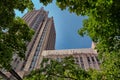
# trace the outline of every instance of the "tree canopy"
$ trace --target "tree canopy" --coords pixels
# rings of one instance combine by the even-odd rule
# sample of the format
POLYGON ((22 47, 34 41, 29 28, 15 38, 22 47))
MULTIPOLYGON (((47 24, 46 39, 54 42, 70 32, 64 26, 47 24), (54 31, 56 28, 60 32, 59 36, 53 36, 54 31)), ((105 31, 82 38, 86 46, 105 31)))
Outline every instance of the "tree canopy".
MULTIPOLYGON (((116 80, 120 78, 120 57, 119 59, 120 53, 120 18, 120 1, 118 0, 56 0, 56 2, 57 6, 63 10, 66 9, 68 9, 70 13, 71 12, 78 14, 76 15, 88 16, 88 18, 83 21, 83 26, 79 31, 78 29, 78 33, 82 36, 86 35, 90 36, 93 41, 97 44, 96 47, 97 51, 99 54, 99 56, 98 56, 102 64, 101 66, 102 78, 102 79, 107 80, 111 80, 116 79, 116 80)), ((50 0, 39 0, 45 5, 46 5, 50 2, 53 2, 50 0)))
POLYGON ((24 54, 26 50, 26 42, 30 40, 33 34, 34 33, 32 29, 30 29, 26 23, 19 17, 16 17, 15 14, 15 10, 18 10, 22 12, 26 9, 28 10, 32 10, 33 8, 33 4, 31 0, 21 0, 19 1, 15 0, 9 1, 11 0, 0 0, 0 68, 10 69, 11 68, 10 66, 10 62, 11 64, 13 54, 18 54, 19 57, 24 58, 25 54, 24 54))
POLYGON ((42 62, 39 70, 32 71, 31 74, 29 74, 26 78, 25 76, 24 80, 88 80, 89 77, 90 79, 90 74, 86 71, 80 68, 79 65, 78 66, 75 62, 74 64, 74 58, 70 56, 71 57, 67 57, 61 60, 61 61, 50 59, 45 59, 47 58, 43 59, 43 60, 42 62))

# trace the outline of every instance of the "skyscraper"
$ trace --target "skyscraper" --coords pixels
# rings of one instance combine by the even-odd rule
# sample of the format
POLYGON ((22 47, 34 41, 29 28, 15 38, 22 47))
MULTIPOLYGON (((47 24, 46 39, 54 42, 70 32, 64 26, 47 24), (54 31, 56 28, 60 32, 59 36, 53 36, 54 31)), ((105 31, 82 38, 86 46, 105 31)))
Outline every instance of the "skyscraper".
POLYGON ((24 72, 28 72, 35 69, 39 68, 40 64, 40 57, 43 50, 54 50, 55 48, 55 44, 56 34, 54 24, 53 17, 49 18, 48 17, 48 12, 47 12, 42 8, 39 10, 34 10, 25 14, 23 17, 23 18, 25 21, 35 32, 34 36, 33 36, 31 41, 26 43, 27 47, 27 50, 25 54, 25 60, 20 60, 20 58, 16 55, 13 56, 13 59, 12 66, 15 71, 22 76, 23 76, 24 72))

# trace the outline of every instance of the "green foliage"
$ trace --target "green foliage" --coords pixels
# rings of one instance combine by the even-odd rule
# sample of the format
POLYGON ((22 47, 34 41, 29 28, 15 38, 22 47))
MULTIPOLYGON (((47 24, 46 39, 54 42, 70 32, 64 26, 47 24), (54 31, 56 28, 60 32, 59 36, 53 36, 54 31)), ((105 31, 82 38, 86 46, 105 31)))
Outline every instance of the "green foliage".
POLYGON ((18 54, 19 57, 24 58, 25 54, 24 54, 26 50, 26 42, 28 42, 31 38, 34 32, 34 31, 30 29, 26 23, 20 18, 19 17, 15 17, 15 9, 16 9, 22 12, 26 9, 31 10, 33 9, 33 4, 31 0, 19 0, 21 1, 13 0, 9 1, 11 0, 0 0, 0 68, 10 69, 11 68, 10 63, 11 63, 13 54, 18 54))
POLYGON ((28 80, 88 80, 89 77, 90 79, 90 74, 88 74, 85 70, 81 69, 78 65, 74 63, 74 61, 73 57, 67 57, 65 58, 60 61, 50 59, 43 59, 42 64, 41 62, 41 66, 39 70, 32 71, 32 73, 23 79, 28 80), (49 61, 50 60, 50 63, 48 63, 49 61))
POLYGON ((23 12, 26 8, 30 10, 33 9, 33 4, 31 0, 24 0, 20 1, 14 0, 11 1, 7 0, 4 1, 0 0, 0 16, 1 14, 0 19, 0 26, 3 27, 8 27, 8 24, 13 24, 10 22, 13 22, 14 17, 15 19, 15 14, 14 10, 17 9, 23 12))
POLYGON ((99 58, 102 64, 101 67, 101 71, 96 73, 98 74, 98 76, 96 75, 94 79, 99 80, 119 80, 120 76, 120 57, 119 59, 120 53, 120 18, 120 1, 118 0, 56 0, 56 3, 58 7, 62 9, 62 10, 67 9, 71 12, 76 13, 78 15, 88 16, 88 19, 85 19, 83 22, 83 26, 79 31, 78 29, 78 33, 82 36, 86 35, 90 36, 93 41, 97 43, 96 48, 99 54, 99 58), (99 77, 98 79, 96 78, 99 77))
POLYGON ((41 2, 46 6, 47 5, 50 3, 52 3, 53 0, 38 0, 41 2))

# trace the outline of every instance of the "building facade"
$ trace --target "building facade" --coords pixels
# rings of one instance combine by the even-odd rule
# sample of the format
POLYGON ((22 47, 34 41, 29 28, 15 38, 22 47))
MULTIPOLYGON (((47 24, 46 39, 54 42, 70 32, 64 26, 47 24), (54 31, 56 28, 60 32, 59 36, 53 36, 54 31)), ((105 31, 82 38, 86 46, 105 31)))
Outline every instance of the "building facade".
MULTIPOLYGON (((27 50, 25 54, 25 60, 21 60, 17 55, 16 53, 13 57, 13 60, 11 64, 13 69, 22 77, 27 73, 32 70, 39 68, 40 64, 40 57, 43 50, 54 50, 55 48, 56 33, 55 30, 53 17, 49 18, 48 16, 48 12, 47 12, 42 8, 39 10, 34 10, 27 13, 23 16, 24 21, 28 24, 28 26, 34 30, 35 32, 31 40, 31 41, 26 43, 27 47, 27 50)), ((9 73, 5 73, 10 77, 10 76, 12 77, 9 73)))
POLYGON ((60 61, 62 60, 62 58, 70 56, 73 56, 74 59, 76 64, 77 64, 82 68, 86 70, 90 69, 90 68, 99 70, 99 64, 100 64, 97 57, 98 54, 97 53, 94 49, 90 48, 85 48, 87 49, 74 49, 60 50, 44 50, 42 53, 41 60, 41 62, 43 58, 54 59, 60 61))
POLYGON ((33 10, 32 12, 28 12, 23 18, 30 27, 35 30, 35 34, 32 39, 31 42, 28 43, 26 54, 26 60, 21 68, 22 70, 26 71, 30 71, 34 69, 39 68, 40 62, 39 64, 39 59, 41 54, 43 50, 54 50, 55 48, 55 39, 56 35, 55 30, 53 18, 48 18, 48 12, 44 11, 44 9, 42 8, 39 10, 33 10))

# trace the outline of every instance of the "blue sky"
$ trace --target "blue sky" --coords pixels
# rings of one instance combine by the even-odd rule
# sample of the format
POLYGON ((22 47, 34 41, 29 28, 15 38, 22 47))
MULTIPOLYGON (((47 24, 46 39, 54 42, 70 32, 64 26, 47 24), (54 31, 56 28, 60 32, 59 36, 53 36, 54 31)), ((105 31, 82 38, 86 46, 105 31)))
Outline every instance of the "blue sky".
MULTIPOLYGON (((49 11, 49 17, 53 16, 54 20, 55 27, 56 31, 56 49, 69 49, 84 48, 90 48, 91 46, 91 39, 88 37, 87 36, 83 37, 79 36, 78 32, 77 34, 78 29, 82 27, 82 20, 83 20, 87 17, 79 16, 74 15, 76 14, 70 13, 69 14, 68 10, 65 10, 61 11, 56 5, 54 1, 53 3, 48 5, 49 6, 44 6, 38 2, 40 1, 38 0, 32 0, 35 6, 35 9, 39 9, 43 6, 46 11, 49 11)), ((16 11, 16 15, 22 17, 26 11, 22 14, 18 11, 16 11)))

